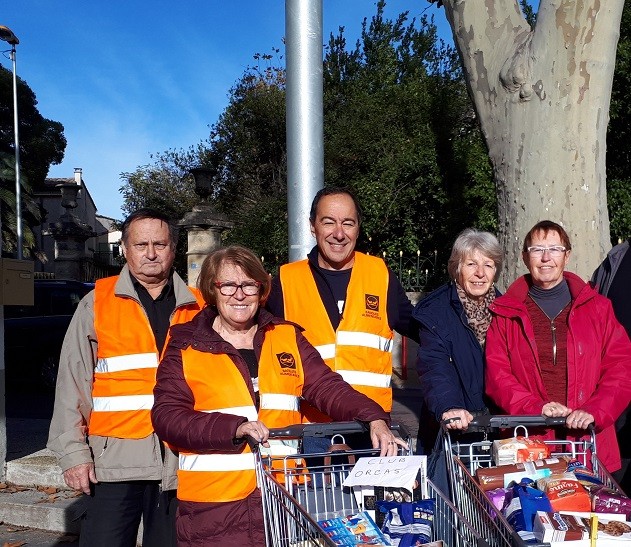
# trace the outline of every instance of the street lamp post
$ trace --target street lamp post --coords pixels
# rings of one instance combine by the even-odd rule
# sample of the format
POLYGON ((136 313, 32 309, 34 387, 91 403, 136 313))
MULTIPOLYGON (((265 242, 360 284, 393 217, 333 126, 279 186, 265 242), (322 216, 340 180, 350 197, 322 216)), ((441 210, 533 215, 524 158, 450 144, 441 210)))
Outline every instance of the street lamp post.
MULTIPOLYGON (((16 45, 20 42, 15 35, 8 27, 0 25, 0 40, 5 41, 11 45, 10 57, 12 62, 13 80, 14 123, 15 164, 15 182, 16 204, 16 221, 17 243, 17 257, 19 261, 23 259, 22 237, 21 191, 20 174, 19 140, 18 117, 17 87, 16 64, 16 45)), ((2 243, 0 237, 0 252, 2 243)))

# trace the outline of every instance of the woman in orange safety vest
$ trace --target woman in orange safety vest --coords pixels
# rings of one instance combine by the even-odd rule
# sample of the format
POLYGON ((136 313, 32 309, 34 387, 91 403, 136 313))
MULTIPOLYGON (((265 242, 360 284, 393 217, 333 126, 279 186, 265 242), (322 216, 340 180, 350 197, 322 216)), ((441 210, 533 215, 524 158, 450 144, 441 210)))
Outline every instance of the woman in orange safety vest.
POLYGON ((380 449, 382 455, 394 455, 402 441, 394 436, 388 427, 389 416, 379 405, 355 390, 325 364, 317 351, 307 342, 298 326, 275 317, 261 307, 270 292, 270 278, 257 257, 247 248, 233 246, 211 253, 203 263, 198 282, 207 307, 190 322, 173 327, 169 344, 158 369, 152 418, 155 430, 162 439, 179 451, 177 533, 179 546, 265 546, 261 497, 256 484, 253 455, 246 441, 248 436, 268 447, 268 427, 280 427, 300 422, 300 402, 304 399, 338 421, 358 420, 369 423, 373 446, 380 449))

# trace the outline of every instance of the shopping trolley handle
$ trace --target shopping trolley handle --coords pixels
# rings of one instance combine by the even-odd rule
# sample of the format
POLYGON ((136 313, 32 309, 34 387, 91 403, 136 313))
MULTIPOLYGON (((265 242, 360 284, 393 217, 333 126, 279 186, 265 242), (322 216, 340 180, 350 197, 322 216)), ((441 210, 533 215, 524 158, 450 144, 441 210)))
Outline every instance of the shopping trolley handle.
POLYGON ((347 422, 315 423, 289 425, 289 426, 278 428, 273 428, 269 430, 269 438, 283 438, 326 437, 338 434, 360 433, 368 431, 368 425, 355 421, 349 421, 347 422))
MULTIPOLYGON (((298 438, 313 437, 317 438, 328 437, 338 434, 342 435, 347 434, 369 432, 369 427, 368 423, 356 421, 349 421, 345 422, 313 423, 291 425, 279 428, 273 428, 269 430, 269 438, 298 438)), ((390 427, 391 431, 398 433, 401 438, 405 439, 409 437, 407 430, 401 425, 393 423, 390 427)))
POLYGON ((498 415, 482 414, 475 417, 469 424, 468 431, 483 430, 515 427, 520 425, 527 426, 540 426, 545 427, 566 426, 566 417, 547 417, 540 415, 498 415))

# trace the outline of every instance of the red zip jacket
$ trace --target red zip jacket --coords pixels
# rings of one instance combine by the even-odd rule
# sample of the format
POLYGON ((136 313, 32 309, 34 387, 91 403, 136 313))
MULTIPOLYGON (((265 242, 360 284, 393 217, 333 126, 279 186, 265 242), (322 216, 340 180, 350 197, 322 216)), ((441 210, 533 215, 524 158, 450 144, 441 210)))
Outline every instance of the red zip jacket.
MULTIPOLYGON (((621 465, 614 423, 631 400, 631 344, 625 330, 615 318, 611 303, 573 273, 564 272, 572 298, 568 321, 567 360, 568 375, 567 406, 572 409, 583 409, 594 416, 597 434, 597 452, 600 460, 610 472, 616 471, 621 465)), ((526 414, 540 414, 544 404, 550 401, 542 381, 538 354, 531 320, 526 310, 525 302, 530 284, 530 276, 526 275, 515 281, 505 294, 489 306, 494 316, 486 338, 486 368, 485 379, 486 391, 490 398, 506 412, 513 415, 526 414)), ((545 436, 551 439, 555 437, 555 431, 550 429, 545 436)), ((568 435, 569 441, 586 437, 568 435)))

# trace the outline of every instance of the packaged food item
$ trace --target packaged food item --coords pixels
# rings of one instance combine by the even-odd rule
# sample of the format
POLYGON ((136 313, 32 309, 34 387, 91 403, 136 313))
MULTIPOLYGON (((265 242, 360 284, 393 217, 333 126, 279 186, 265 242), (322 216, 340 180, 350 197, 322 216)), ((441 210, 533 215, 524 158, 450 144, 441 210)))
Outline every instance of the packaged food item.
POLYGON ((590 497, 587 491, 572 472, 552 475, 549 477, 537 479, 537 488, 545 493, 554 511, 587 511, 591 510, 591 502, 590 497))
POLYGON ((332 541, 337 545, 345 546, 364 545, 391 545, 376 525, 367 512, 364 511, 356 514, 344 517, 339 517, 318 521, 318 523, 332 541))
POLYGON ((505 504, 505 500, 510 489, 504 488, 497 488, 486 492, 486 495, 497 510, 501 511, 505 504))
POLYGON ((575 472, 574 473, 581 484, 586 487, 597 486, 603 485, 603 483, 596 473, 589 469, 581 462, 577 460, 571 460, 568 465, 567 471, 575 472))
POLYGON ((601 513, 616 513, 631 516, 631 499, 621 494, 621 493, 602 486, 591 490, 592 504, 592 510, 601 513))
POLYGON ((507 495, 505 506, 503 512, 509 523, 517 532, 528 531, 533 531, 533 526, 536 515, 538 511, 548 512, 553 510, 545 494, 541 491, 531 487, 525 481, 516 485, 511 489, 511 493, 507 495))
POLYGON ((382 532, 391 545, 402 547, 409 547, 424 544, 431 542, 435 509, 435 501, 431 499, 399 503, 398 502, 378 501, 376 503, 379 512, 386 514, 382 528, 382 532))
POLYGON ((532 462, 526 462, 508 465, 484 468, 478 468, 476 471, 476 477, 480 486, 483 491, 509 486, 511 482, 519 482, 525 477, 535 480, 542 477, 549 476, 554 473, 561 473, 566 470, 570 458, 566 456, 561 456, 532 462))
POLYGON ((535 518, 533 530, 536 539, 540 542, 548 543, 552 542, 577 540, 589 538, 589 528, 585 523, 581 517, 570 515, 562 515, 557 512, 550 512, 538 511, 535 518))
POLYGON ((537 440, 524 436, 517 436, 508 439, 496 440, 493 443, 493 456, 495 464, 499 466, 541 460, 550 457, 550 449, 543 441, 537 440))

